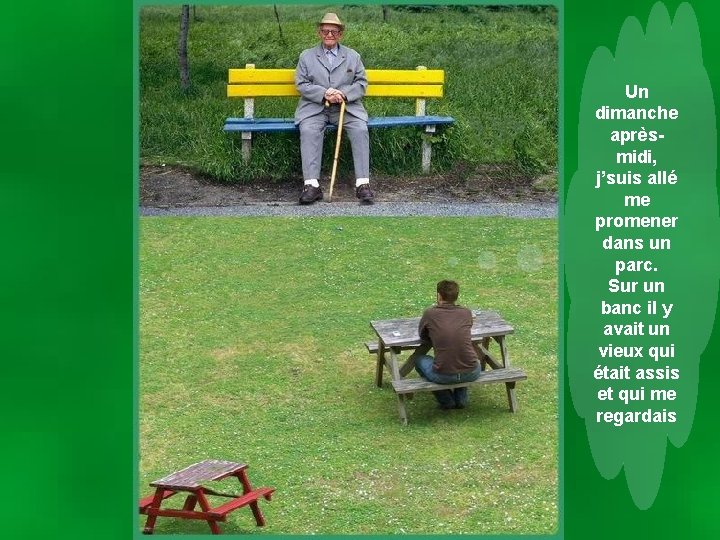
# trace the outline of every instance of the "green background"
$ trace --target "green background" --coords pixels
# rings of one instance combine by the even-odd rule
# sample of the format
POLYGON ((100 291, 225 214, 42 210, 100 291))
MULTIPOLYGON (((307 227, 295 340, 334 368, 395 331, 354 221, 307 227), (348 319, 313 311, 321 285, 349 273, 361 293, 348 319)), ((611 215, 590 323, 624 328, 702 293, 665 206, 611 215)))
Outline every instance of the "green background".
MULTIPOLYGON (((569 316, 566 334, 567 372, 575 411, 587 419, 586 426, 594 460, 604 478, 615 478, 621 467, 636 506, 645 509, 653 504, 664 470, 667 441, 679 447, 685 443, 692 428, 697 399, 700 356, 706 347, 715 317, 720 266, 718 249, 698 249, 697 238, 720 238, 716 178, 716 117, 711 88, 703 65, 696 19, 687 3, 679 7, 672 22, 665 7, 659 3, 654 6, 644 32, 637 18, 627 18, 613 54, 606 48, 597 48, 584 82, 578 135, 580 162, 568 185, 564 219, 574 225, 564 229, 563 259, 569 298, 569 316), (657 166, 645 165, 645 172, 666 168, 675 169, 686 181, 675 186, 631 185, 606 185, 596 189, 596 169, 614 171, 631 169, 642 177, 643 164, 620 166, 615 162, 619 144, 608 141, 609 130, 643 126, 660 129, 665 139, 653 146, 653 156, 657 156, 657 166), (642 103, 625 97, 626 82, 640 80, 652 91, 645 103, 672 102, 682 115, 675 121, 642 122, 623 121, 607 123, 595 119, 596 108, 601 103, 636 105, 642 103), (681 371, 678 381, 595 381, 590 374, 598 364, 629 365, 632 369, 669 364, 681 371), (595 215, 628 214, 671 214, 678 217, 678 228, 649 231, 635 228, 594 230, 595 215), (635 425, 620 427, 595 420, 595 410, 661 410, 666 408, 677 413, 676 423, 635 425), (637 302, 643 307, 650 298, 674 305, 670 318, 601 315, 600 302, 637 302), (611 293, 608 289, 608 279, 614 276, 615 260, 651 258, 658 273, 620 273, 622 280, 637 280, 638 292, 611 293), (638 320, 672 322, 670 335, 653 337, 650 324, 642 335, 609 337, 600 332, 604 324, 638 320), (613 236, 650 239, 660 236, 672 242, 672 249, 637 251, 600 249, 601 238, 613 236), (615 345, 645 345, 643 358, 601 358, 598 348, 611 342, 615 345), (678 344, 673 361, 649 359, 651 346, 678 344), (622 197, 642 193, 652 199, 649 208, 625 208, 622 197), (620 392, 633 387, 643 390, 647 399, 623 404, 620 392), (652 398, 653 389, 670 387, 677 392, 677 399, 662 402, 652 398), (661 280, 668 285, 663 293, 644 293, 642 280, 661 280), (597 392, 611 385, 617 390, 612 400, 598 401, 597 392), (587 245, 598 246, 589 252, 587 245)), ((624 149, 645 147, 644 143, 628 143, 624 149)))
MULTIPOLYGON (((564 530, 566 538, 630 538, 636 536, 660 538, 682 537, 693 538, 716 538, 720 532, 720 526, 714 516, 718 507, 717 487, 720 477, 715 461, 720 446, 714 414, 719 408, 718 392, 711 386, 718 373, 720 337, 716 324, 708 347, 701 358, 697 409, 693 428, 686 444, 679 449, 668 445, 664 474, 658 495, 653 506, 645 511, 638 510, 631 500, 623 473, 611 481, 602 480, 595 468, 586 437, 584 423, 573 411, 566 380, 564 399, 565 407, 563 418, 564 454, 564 530)), ((586 3, 565 2, 565 22, 563 32, 564 54, 564 82, 562 90, 564 98, 563 171, 566 182, 577 168, 577 130, 579 103, 586 67, 595 48, 604 46, 614 53, 619 31, 625 19, 630 16, 636 16, 644 28, 654 2, 625 2, 617 1, 586 3)), ((704 63, 715 94, 720 86, 720 44, 715 26, 720 11, 714 1, 690 2, 696 13, 701 36, 704 63)), ((717 250, 718 239, 714 238, 695 238, 698 250, 717 250)), ((669 1, 665 3, 672 19, 680 2, 669 1)), ((561 223, 561 231, 567 231, 573 223, 561 223)))
MULTIPOLYGON (((3 256, 0 273, 2 415, 4 443, 0 452, 6 499, 3 531, 8 538, 126 538, 134 534, 136 449, 133 438, 136 295, 137 184, 134 33, 135 8, 131 2, 81 0, 70 4, 29 2, 4 5, 0 33, 0 200, 2 207, 3 256)), ((600 477, 590 455, 583 422, 574 414, 568 388, 564 387, 562 538, 717 537, 720 530, 717 520, 720 445, 715 426, 720 397, 712 385, 719 373, 720 333, 716 328, 701 362, 697 414, 688 442, 680 449, 669 446, 663 480, 654 506, 642 512, 633 505, 622 475, 609 482, 600 477)), ((644 24, 654 2, 609 0, 595 3, 567 0, 562 11, 562 170, 565 180, 577 169, 577 120, 584 73, 595 47, 614 49, 620 27, 627 16, 635 16, 644 24)), ((713 0, 691 2, 699 22, 706 68, 715 93, 720 86, 720 45, 716 26, 720 11, 713 0)), ((697 238, 699 249, 717 249, 716 238, 697 238)), ((668 1, 666 5, 672 16, 680 2, 668 1)), ((560 223, 563 230, 574 224, 560 223)))

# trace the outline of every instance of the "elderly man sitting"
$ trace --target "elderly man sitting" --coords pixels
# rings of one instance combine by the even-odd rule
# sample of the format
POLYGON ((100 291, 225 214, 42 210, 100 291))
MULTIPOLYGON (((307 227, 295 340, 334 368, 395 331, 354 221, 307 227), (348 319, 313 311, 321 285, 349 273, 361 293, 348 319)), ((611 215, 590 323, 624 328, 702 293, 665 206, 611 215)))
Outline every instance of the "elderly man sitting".
POLYGON ((338 125, 341 102, 346 101, 343 129, 349 138, 352 150, 356 180, 356 194, 362 203, 372 203, 375 196, 369 185, 369 138, 367 126, 368 115, 362 102, 367 86, 365 69, 360 55, 352 49, 340 45, 345 26, 335 13, 326 13, 316 27, 321 44, 301 52, 295 75, 295 84, 301 95, 295 114, 295 124, 299 126, 304 187, 299 200, 300 204, 311 204, 323 198, 319 183, 325 127, 329 124, 338 125))

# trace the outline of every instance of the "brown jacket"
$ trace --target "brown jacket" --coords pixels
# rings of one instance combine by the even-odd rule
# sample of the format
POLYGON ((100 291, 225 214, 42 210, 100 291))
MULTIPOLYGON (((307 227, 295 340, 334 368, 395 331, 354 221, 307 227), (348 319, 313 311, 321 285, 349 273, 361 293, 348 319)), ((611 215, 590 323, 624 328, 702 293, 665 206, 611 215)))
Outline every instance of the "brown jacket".
POLYGON ((462 373, 471 371, 477 367, 478 358, 471 340, 472 314, 470 310, 464 307, 451 304, 437 304, 425 310, 419 324, 419 335, 424 342, 430 342, 434 350, 435 358, 433 368, 436 372, 447 374, 462 373))

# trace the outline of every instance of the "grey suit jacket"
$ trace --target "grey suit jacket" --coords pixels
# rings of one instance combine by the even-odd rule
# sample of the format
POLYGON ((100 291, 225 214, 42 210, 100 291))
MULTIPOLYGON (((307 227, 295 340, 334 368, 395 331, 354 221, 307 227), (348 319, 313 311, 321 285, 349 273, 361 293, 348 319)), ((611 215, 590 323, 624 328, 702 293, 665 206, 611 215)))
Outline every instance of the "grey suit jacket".
POLYGON ((362 102, 367 86, 367 80, 364 66, 361 57, 355 50, 339 45, 338 56, 332 68, 329 67, 322 45, 318 45, 301 53, 295 73, 295 84, 301 95, 295 114, 295 124, 299 124, 302 120, 320 113, 324 110, 324 95, 326 90, 331 87, 342 91, 347 99, 346 112, 367 122, 368 115, 362 102))

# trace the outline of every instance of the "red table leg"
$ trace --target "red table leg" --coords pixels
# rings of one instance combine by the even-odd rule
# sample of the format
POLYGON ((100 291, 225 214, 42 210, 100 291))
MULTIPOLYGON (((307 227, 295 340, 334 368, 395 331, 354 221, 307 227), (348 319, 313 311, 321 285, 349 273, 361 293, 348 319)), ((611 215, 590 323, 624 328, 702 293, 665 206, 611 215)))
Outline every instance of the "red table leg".
POLYGON ((197 502, 197 497, 193 494, 187 496, 186 500, 183 507, 183 510, 188 511, 193 511, 197 502))
MULTIPOLYGON (((253 513, 257 526, 264 526, 266 522, 262 513, 259 507, 257 499, 249 504, 253 513)), ((249 479, 248 480, 246 469, 242 469, 236 473, 236 475, 240 481, 243 487, 243 494, 251 493, 252 489, 249 479)))
MULTIPOLYGON (((149 514, 147 519, 143 533, 148 535, 153 534, 155 524, 157 519, 157 515, 153 514, 149 514)), ((165 491, 163 488, 157 488, 152 502, 149 508, 159 509, 161 504, 163 500, 163 495, 165 491)))
MULTIPOLYGON (((202 490, 196 491, 197 500, 203 512, 209 512, 211 509, 209 503, 202 490)), ((207 522, 211 530, 212 534, 217 535, 222 533, 216 521, 212 519, 207 519, 207 522)))

